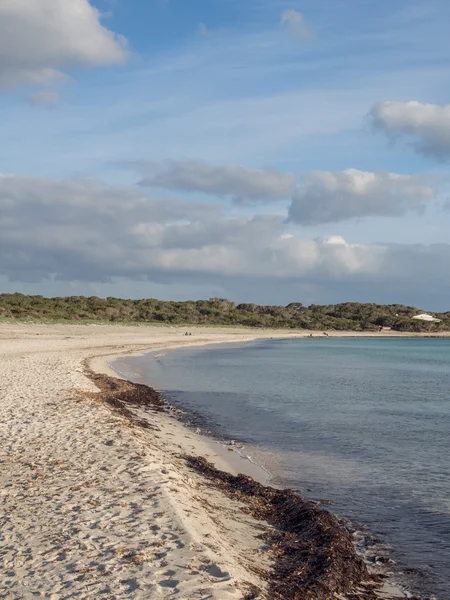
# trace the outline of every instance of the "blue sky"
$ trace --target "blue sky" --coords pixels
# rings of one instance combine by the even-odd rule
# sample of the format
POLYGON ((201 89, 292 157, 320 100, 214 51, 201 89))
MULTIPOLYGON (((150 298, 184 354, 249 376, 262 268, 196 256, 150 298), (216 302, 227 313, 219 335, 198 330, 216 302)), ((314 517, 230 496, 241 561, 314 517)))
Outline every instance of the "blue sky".
POLYGON ((177 298, 218 295, 260 302, 329 302, 356 300, 412 303, 429 308, 448 309, 449 254, 448 163, 450 156, 449 73, 450 48, 447 41, 450 4, 444 0, 415 1, 311 0, 286 2, 275 0, 97 0, 74 0, 86 18, 78 23, 68 0, 55 4, 57 0, 26 1, 2 19, 0 51, 1 173, 8 176, 0 187, 4 226, 0 248, 0 283, 5 291, 21 290, 49 295, 66 293, 177 298), (117 216, 128 204, 143 206, 141 217, 135 207, 125 236, 117 216), (100 249, 108 246, 117 257, 116 268, 100 249), (50 198, 60 219, 55 223, 46 207, 50 198), (61 233, 70 230, 73 247, 61 243, 61 233), (199 232, 194 242, 186 242, 186 230, 199 232), (111 199, 98 211, 95 205, 109 193, 111 199), (82 239, 89 229, 83 252, 75 240, 82 239), (180 217, 178 203, 182 201, 188 209, 180 217), (214 244, 209 237, 222 224, 214 244), (417 277, 429 282, 418 290, 417 277), (29 224, 22 211, 35 215, 29 224), (264 220, 264 237, 256 223, 264 220))

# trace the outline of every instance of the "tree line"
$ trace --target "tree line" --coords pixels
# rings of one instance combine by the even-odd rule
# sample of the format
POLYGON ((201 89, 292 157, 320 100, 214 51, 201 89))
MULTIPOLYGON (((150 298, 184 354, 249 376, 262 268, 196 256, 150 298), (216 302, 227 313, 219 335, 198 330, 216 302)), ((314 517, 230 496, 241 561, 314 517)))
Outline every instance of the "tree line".
POLYGON ((422 311, 418 308, 396 304, 388 305, 349 302, 331 305, 314 305, 306 306, 299 302, 294 302, 285 306, 266 306, 255 304, 237 304, 229 300, 220 298, 184 302, 164 301, 151 298, 134 300, 110 297, 106 298, 77 296, 49 298, 16 293, 12 294, 0 294, 0 318, 24 320, 57 321, 85 321, 127 323, 157 323, 171 325, 213 325, 325 330, 375 331, 383 327, 399 331, 424 332, 436 332, 450 329, 450 313, 428 313, 441 319, 441 323, 431 323, 411 319, 422 311))

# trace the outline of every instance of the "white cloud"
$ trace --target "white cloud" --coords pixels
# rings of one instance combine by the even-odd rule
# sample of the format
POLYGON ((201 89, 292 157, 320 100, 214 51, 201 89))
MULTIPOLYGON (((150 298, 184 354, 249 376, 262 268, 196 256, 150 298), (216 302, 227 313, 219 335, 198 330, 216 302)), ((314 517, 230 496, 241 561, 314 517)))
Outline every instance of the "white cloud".
POLYGON ((302 185, 298 187, 292 199, 289 214, 291 220, 304 225, 337 222, 347 219, 374 216, 402 216, 409 212, 421 213, 427 205, 437 198, 437 190, 425 177, 382 172, 375 173, 349 169, 344 171, 318 171, 307 174, 302 185))
POLYGON ((415 146, 420 153, 442 159, 450 157, 450 104, 446 105, 427 104, 414 101, 408 102, 385 102, 376 104, 370 112, 370 116, 376 129, 380 130, 391 136, 405 135, 410 136, 415 140, 415 146))
POLYGON ((105 28, 100 21, 100 13, 90 4, 89 0, 1 0, 0 5, 0 87, 7 87, 23 83, 28 84, 40 84, 60 79, 64 77, 60 69, 80 65, 93 67, 124 63, 127 55, 125 39, 105 28))
POLYGON ((213 166, 203 162, 191 160, 167 161, 161 163, 137 163, 137 167, 144 175, 141 185, 157 187, 175 190, 192 191, 221 196, 229 196, 240 202, 265 201, 289 197, 295 189, 296 180, 293 174, 270 169, 251 169, 236 165, 213 166))
POLYGON ((306 24, 304 17, 302 13, 296 10, 292 9, 288 9, 283 12, 281 16, 281 25, 287 27, 292 36, 296 39, 301 41, 305 41, 310 40, 314 37, 312 32, 306 24))

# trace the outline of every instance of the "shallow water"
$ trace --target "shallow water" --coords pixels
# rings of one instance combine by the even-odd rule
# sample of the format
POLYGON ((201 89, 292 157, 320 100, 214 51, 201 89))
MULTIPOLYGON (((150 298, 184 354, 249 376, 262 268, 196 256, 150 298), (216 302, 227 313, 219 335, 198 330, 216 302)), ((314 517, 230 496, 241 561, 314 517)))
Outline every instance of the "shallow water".
POLYGON ((118 361, 115 366, 128 374, 165 390, 173 401, 204 416, 208 424, 229 436, 265 447, 283 458, 276 465, 276 483, 299 489, 306 496, 332 501, 331 510, 367 527, 393 548, 393 558, 402 566, 416 571, 410 585, 444 600, 450 597, 450 340, 426 339, 313 338, 292 340, 271 340, 238 346, 228 345, 170 351, 154 360, 154 354, 118 361))

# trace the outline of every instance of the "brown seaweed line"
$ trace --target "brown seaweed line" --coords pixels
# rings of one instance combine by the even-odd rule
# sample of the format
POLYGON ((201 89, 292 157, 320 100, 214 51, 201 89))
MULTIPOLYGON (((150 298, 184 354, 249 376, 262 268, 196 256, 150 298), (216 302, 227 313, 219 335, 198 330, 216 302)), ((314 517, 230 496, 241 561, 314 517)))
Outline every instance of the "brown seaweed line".
POLYGON ((256 518, 268 522, 274 528, 265 536, 274 557, 274 567, 268 578, 269 597, 275 599, 310 600, 328 600, 342 593, 350 600, 371 600, 377 598, 374 590, 379 587, 380 576, 370 575, 362 558, 357 555, 350 532, 336 517, 313 502, 304 500, 301 496, 289 489, 278 489, 262 485, 248 476, 242 475, 235 476, 217 469, 203 458, 186 456, 185 459, 191 468, 201 474, 230 497, 245 503, 250 513, 256 518))

